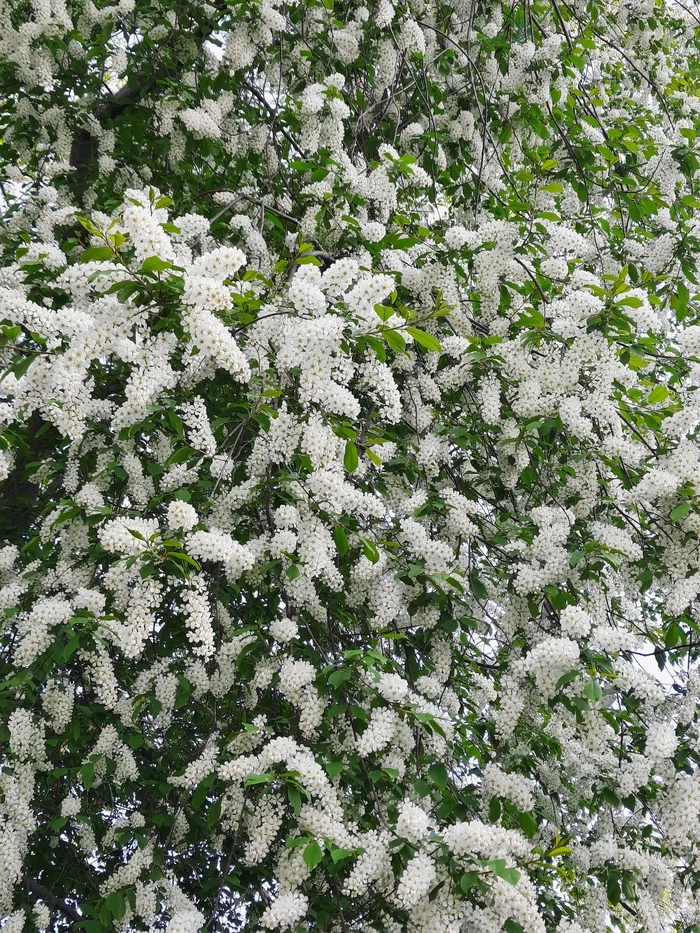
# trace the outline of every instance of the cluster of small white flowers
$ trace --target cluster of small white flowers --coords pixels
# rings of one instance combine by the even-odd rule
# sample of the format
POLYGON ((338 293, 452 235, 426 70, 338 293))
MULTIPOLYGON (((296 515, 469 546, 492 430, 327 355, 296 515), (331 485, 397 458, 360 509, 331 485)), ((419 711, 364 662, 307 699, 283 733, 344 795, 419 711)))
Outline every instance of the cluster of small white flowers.
POLYGON ((409 910, 417 905, 423 898, 427 896, 437 881, 437 874, 434 861, 426 853, 420 852, 409 861, 400 878, 396 894, 396 898, 403 909, 409 910))
POLYGON ((360 411, 360 403, 347 387, 347 383, 353 374, 353 368, 347 357, 342 354, 341 345, 346 324, 342 318, 327 315, 311 320, 286 321, 281 332, 281 345, 277 354, 276 365, 282 373, 300 367, 299 400, 305 407, 313 404, 345 417, 356 419, 360 411))
POLYGON ((168 505, 167 512, 167 524, 170 529, 177 530, 191 531, 199 522, 199 518, 195 509, 191 504, 180 499, 175 499, 168 505))
POLYGON ((357 751, 363 758, 386 747, 391 741, 396 731, 398 724, 398 714, 392 709, 385 707, 377 707, 372 713, 369 725, 356 742, 357 751))
POLYGON ((26 916, 25 910, 20 908, 7 916, 6 921, 3 926, 4 933, 21 933, 25 930, 26 916))
POLYGON ((652 721, 647 728, 645 751, 646 756, 657 763, 673 757, 678 746, 678 738, 676 732, 676 725, 672 722, 652 721))
POLYGON ((297 418, 287 411, 286 403, 278 410, 277 417, 272 420, 269 429, 266 433, 262 433, 256 438, 251 455, 247 463, 247 469, 251 475, 257 475, 264 474, 267 468, 274 463, 287 463, 296 450, 302 431, 302 427, 297 418))
POLYGON ((418 843, 432 831, 433 824, 429 815, 420 807, 408 800, 404 800, 400 806, 396 826, 397 835, 407 839, 413 843, 418 843))
POLYGON ((515 585, 517 592, 524 595, 540 591, 546 585, 557 581, 566 576, 569 570, 569 553, 565 546, 573 521, 573 514, 567 510, 543 506, 532 510, 531 516, 540 529, 529 549, 529 561, 518 569, 515 585))
POLYGON ((191 556, 206 561, 222 562, 228 577, 233 580, 238 579, 243 573, 252 569, 255 563, 255 557, 250 548, 235 541, 228 533, 216 530, 194 532, 187 537, 187 551, 191 556))
MULTIPOLYGON (((136 252, 136 262, 141 263, 152 255, 166 261, 174 261, 175 257, 169 237, 160 224, 168 221, 167 209, 152 207, 148 192, 130 189, 125 192, 123 205, 119 212, 119 226, 124 233, 129 235, 130 241, 136 252)), ((154 192, 156 202, 159 194, 154 192)))
POLYGON ((130 517, 111 520, 102 525, 98 532, 98 537, 103 548, 108 552, 130 556, 142 553, 148 549, 150 539, 159 532, 159 525, 157 519, 146 519, 138 517, 130 517))
POLYGON ((568 638, 574 640, 583 638, 589 634, 592 626, 592 621, 590 615, 580 606, 568 606, 560 611, 559 616, 562 634, 568 638))
POLYGON ((409 685, 407 681, 398 674, 390 674, 384 673, 380 675, 376 688, 378 692, 387 702, 392 703, 400 704, 407 699, 409 691, 409 685))
POLYGON ((558 681, 564 672, 577 666, 580 658, 580 649, 578 643, 566 638, 546 638, 531 650, 524 662, 524 670, 534 678, 538 690, 543 697, 552 698, 556 693, 558 681))
POLYGON ((47 598, 37 600, 30 612, 21 614, 16 619, 16 626, 18 641, 14 651, 14 661, 18 666, 27 667, 44 651, 50 646, 52 638, 52 629, 67 622, 73 614, 73 610, 69 601, 61 598, 47 598))
POLYGON ((210 736, 202 753, 198 758, 188 764, 182 775, 171 775, 168 780, 172 785, 192 789, 198 785, 203 779, 217 770, 216 760, 218 755, 218 749, 215 735, 210 736))
POLYGON ((299 631, 297 623, 292 619, 286 617, 283 617, 273 620, 269 627, 270 634, 276 641, 285 644, 298 637, 299 631))
POLYGON ((508 830, 498 826, 485 824, 476 820, 468 822, 459 822, 452 825, 443 832, 444 842, 456 856, 474 856, 491 857, 497 854, 511 856, 524 859, 528 857, 531 847, 524 835, 516 830, 508 830))
POLYGON ((97 511, 104 506, 104 498, 102 494, 95 484, 91 483, 86 483, 75 495, 76 504, 86 509, 86 511, 97 511))
POLYGON ((22 871, 23 858, 25 853, 22 840, 26 833, 20 833, 16 827, 8 820, 3 817, 0 821, 0 879, 0 910, 9 913, 12 909, 14 885, 18 882, 22 871))
POLYGON ((206 578, 201 574, 192 579, 182 595, 183 607, 186 615, 187 637, 193 646, 192 650, 195 655, 206 658, 213 656, 216 650, 216 643, 206 578))
POLYGON ((190 334, 193 346, 206 356, 210 357, 218 368, 226 370, 236 381, 247 382, 251 374, 249 364, 234 338, 223 322, 216 317, 212 310, 226 310, 231 301, 228 291, 216 281, 199 277, 186 280, 184 297, 189 309, 183 314, 183 320, 190 334), (214 283, 205 288, 205 283, 214 283))
POLYGON ((48 905, 42 902, 37 902, 33 908, 33 921, 38 931, 44 931, 48 929, 51 922, 51 913, 48 905))
POLYGON ((378 885, 382 888, 381 881, 391 878, 390 887, 393 887, 393 872, 391 862, 391 851, 389 847, 389 838, 386 833, 377 831, 369 831, 359 836, 358 843, 363 850, 352 869, 345 882, 343 892, 351 896, 359 897, 365 894, 371 885, 378 885))
POLYGON ((99 702, 107 708, 112 710, 116 707, 118 699, 119 685, 108 651, 103 644, 98 643, 94 652, 86 652, 81 654, 88 672, 90 682, 99 702))
POLYGON ((381 417, 390 423, 397 423, 401 419, 403 408, 401 395, 390 367, 375 358, 368 358, 361 370, 362 382, 377 400, 381 417))
POLYGON ((74 687, 70 684, 60 684, 52 680, 48 680, 42 698, 42 707, 52 729, 56 732, 63 732, 72 718, 74 705, 74 687))
POLYGON ((79 797, 67 797, 62 801, 61 808, 61 815, 70 817, 78 814, 81 809, 81 801, 79 797))
POLYGON ((286 892, 280 894, 265 911, 260 920, 261 926, 267 929, 277 929, 282 930, 294 928, 306 915, 308 908, 308 898, 300 892, 286 892))
POLYGON ((535 804, 533 797, 533 784, 532 780, 516 773, 506 773, 492 761, 484 768, 483 777, 483 792, 485 800, 495 797, 501 797, 509 799, 522 812, 533 811, 535 804))
POLYGON ((313 683, 316 677, 316 671, 313 665, 306 661, 297 661, 287 657, 281 666, 279 677, 279 683, 280 691, 289 699, 294 702, 299 702, 304 688, 313 683))
POLYGON ((678 775, 661 804, 661 810, 664 829, 670 845, 675 849, 682 850, 691 842, 698 840, 698 820, 700 816, 700 784, 697 773, 693 775, 683 773, 678 775))
POLYGON ((177 911, 171 918, 166 928, 166 933, 199 933, 206 921, 205 915, 193 908, 177 911))
POLYGON ((616 779, 620 795, 624 798, 634 793, 648 782, 652 766, 652 761, 644 755, 632 754, 621 763, 616 779))
POLYGON ((134 884, 139 880, 142 872, 149 869, 153 861, 153 847, 151 843, 142 848, 137 848, 130 856, 127 862, 116 869, 100 886, 100 893, 105 898, 109 893, 134 884))
POLYGON ((455 557, 452 549, 447 543, 430 537, 425 527, 413 518, 406 518, 401 521, 401 535, 405 542, 406 546, 418 559, 422 559, 425 563, 425 568, 428 573, 448 573, 454 569, 455 557))
POLYGON ((153 577, 142 580, 137 580, 130 591, 124 621, 113 622, 110 629, 114 641, 126 658, 135 658, 140 656, 150 635, 156 630, 157 624, 156 611, 160 605, 163 585, 153 577))
POLYGON ((210 425, 205 404, 199 397, 183 406, 183 419, 188 429, 188 438, 191 446, 208 456, 213 457, 217 451, 217 443, 210 425))
POLYGON ((97 779, 105 771, 105 758, 111 759, 115 764, 114 780, 117 785, 123 782, 138 780, 139 774, 137 763, 131 750, 119 737, 116 727, 108 725, 103 728, 91 753, 90 758, 95 761, 95 774, 97 779))
POLYGON ((319 725, 321 721, 326 704, 313 684, 316 676, 316 669, 308 662, 295 660, 288 658, 282 664, 279 677, 279 688, 282 695, 301 710, 299 725, 302 734, 307 737, 312 736, 319 725))
POLYGON ((628 531, 611 524, 600 522, 592 522, 590 530, 594 539, 612 549, 622 553, 629 561, 636 561, 642 559, 642 549, 632 538, 628 531))
POLYGON ((268 794, 260 800, 250 814, 248 821, 248 839, 246 843, 244 856, 246 864, 251 865, 259 864, 265 859, 283 823, 286 809, 281 798, 278 794, 268 794))
POLYGON ((10 714, 7 724, 10 734, 8 747, 11 754, 20 761, 42 762, 45 755, 45 741, 43 720, 37 723, 29 710, 18 708, 10 714))

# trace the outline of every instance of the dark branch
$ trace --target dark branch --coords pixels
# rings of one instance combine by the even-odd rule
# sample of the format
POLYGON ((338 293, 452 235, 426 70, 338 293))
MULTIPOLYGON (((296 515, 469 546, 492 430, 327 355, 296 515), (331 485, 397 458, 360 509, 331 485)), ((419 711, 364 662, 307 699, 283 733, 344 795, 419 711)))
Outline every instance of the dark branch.
POLYGON ((29 892, 49 906, 57 909, 74 921, 79 921, 83 919, 82 915, 79 910, 60 897, 54 894, 42 884, 30 878, 25 874, 22 878, 23 883, 29 892))

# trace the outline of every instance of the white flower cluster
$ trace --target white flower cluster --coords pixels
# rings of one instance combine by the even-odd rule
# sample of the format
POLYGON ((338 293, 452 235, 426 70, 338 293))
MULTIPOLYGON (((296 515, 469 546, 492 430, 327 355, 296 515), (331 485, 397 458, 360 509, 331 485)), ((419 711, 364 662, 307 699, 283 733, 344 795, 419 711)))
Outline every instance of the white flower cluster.
POLYGON ((501 797, 509 799, 520 812, 527 812, 533 810, 535 805, 533 797, 533 782, 519 774, 511 773, 506 773, 492 761, 485 767, 483 775, 483 791, 485 799, 488 800, 493 797, 501 797))
POLYGON ((434 861, 426 853, 419 853, 411 859, 401 875, 395 897, 403 909, 410 910, 429 894, 438 879, 434 861))
POLYGON ((267 929, 275 929, 284 930, 294 928, 306 915, 308 908, 308 898, 299 892, 287 892, 279 895, 265 911, 260 920, 261 926, 267 929))
POLYGON ((241 576, 244 572, 253 569, 255 558, 249 547, 242 545, 233 539, 228 533, 216 530, 194 532, 187 537, 187 550, 190 555, 203 561, 222 562, 226 573, 230 579, 234 580, 241 576))
POLYGON ((192 650, 195 655, 207 658, 212 656, 216 650, 213 619, 209 601, 206 578, 202 576, 196 576, 182 595, 188 633, 188 638, 193 646, 192 650))

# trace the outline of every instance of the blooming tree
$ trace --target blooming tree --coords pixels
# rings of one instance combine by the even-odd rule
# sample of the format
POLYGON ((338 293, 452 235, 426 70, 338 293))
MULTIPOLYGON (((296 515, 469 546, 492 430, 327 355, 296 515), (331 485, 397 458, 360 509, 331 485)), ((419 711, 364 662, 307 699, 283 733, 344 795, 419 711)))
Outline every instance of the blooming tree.
POLYGON ((0 0, 0 211, 0 925, 3 931, 332 931, 336 933, 689 933, 700 930, 700 289, 700 9, 693 0, 371 0, 0 0))

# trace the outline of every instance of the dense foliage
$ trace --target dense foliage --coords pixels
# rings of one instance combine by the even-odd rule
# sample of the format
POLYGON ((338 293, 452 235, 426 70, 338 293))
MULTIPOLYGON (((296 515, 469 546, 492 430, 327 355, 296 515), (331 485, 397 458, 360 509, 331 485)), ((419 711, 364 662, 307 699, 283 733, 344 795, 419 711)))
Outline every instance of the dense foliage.
POLYGON ((333 931, 337 933, 689 933, 700 930, 700 238, 700 7, 692 0, 214 0, 0 0, 0 250, 0 927, 18 931, 333 931))

